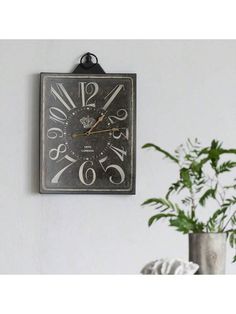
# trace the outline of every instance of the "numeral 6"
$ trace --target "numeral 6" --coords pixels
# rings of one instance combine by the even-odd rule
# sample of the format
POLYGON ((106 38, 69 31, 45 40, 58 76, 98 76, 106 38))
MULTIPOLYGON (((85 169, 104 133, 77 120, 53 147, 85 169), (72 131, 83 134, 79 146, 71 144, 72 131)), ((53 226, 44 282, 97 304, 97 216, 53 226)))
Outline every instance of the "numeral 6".
POLYGON ((86 164, 91 163, 89 164, 93 165, 93 162, 91 161, 86 161, 80 166, 79 173, 79 178, 81 182, 85 185, 91 185, 95 182, 96 178, 96 174, 94 169, 90 167, 85 170, 84 167, 85 169, 86 164))

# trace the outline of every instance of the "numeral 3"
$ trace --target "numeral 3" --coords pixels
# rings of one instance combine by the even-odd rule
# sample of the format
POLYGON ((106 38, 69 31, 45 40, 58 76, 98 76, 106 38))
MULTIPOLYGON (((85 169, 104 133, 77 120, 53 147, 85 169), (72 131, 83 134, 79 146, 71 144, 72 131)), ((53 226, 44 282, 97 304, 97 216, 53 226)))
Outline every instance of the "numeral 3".
POLYGON ((128 140, 129 138, 129 130, 128 128, 124 128, 124 131, 120 130, 116 131, 113 131, 113 138, 115 139, 119 139, 123 136, 124 138, 128 140))

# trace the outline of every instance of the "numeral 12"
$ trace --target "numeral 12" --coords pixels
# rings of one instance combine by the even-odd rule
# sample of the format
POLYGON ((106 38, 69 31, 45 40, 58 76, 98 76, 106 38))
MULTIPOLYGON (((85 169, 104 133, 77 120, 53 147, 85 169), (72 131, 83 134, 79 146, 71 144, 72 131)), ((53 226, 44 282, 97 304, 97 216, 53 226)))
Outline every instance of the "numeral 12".
POLYGON ((82 107, 88 106, 91 107, 95 107, 95 100, 94 102, 90 102, 94 96, 98 93, 99 89, 99 87, 97 83, 95 82, 90 82, 88 83, 84 82, 80 82, 79 85, 79 94, 81 94, 81 97, 82 107), (89 99, 86 99, 86 95, 91 95, 87 98, 89 99))

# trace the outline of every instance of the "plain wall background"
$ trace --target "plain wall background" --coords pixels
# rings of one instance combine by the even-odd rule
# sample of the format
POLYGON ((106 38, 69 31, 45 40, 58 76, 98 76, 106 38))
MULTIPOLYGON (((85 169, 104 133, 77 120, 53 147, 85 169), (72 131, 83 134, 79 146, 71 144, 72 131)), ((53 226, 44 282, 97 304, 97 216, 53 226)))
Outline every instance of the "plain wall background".
MULTIPOLYGON (((0 141, 1 145, 0 172, 0 273, 138 273, 145 263, 161 257, 177 257, 188 258, 188 246, 187 237, 168 227, 164 222, 148 229, 147 221, 153 212, 151 208, 141 208, 140 204, 147 198, 153 196, 162 196, 168 186, 176 177, 176 167, 153 151, 140 150, 143 143, 154 142, 172 151, 188 137, 198 137, 205 144, 215 137, 225 142, 225 146, 235 146, 236 96, 236 41, 150 41, 146 40, 106 41, 102 40, 76 41, 41 40, 39 41, 0 41, 0 141), (38 190, 38 171, 39 151, 38 147, 39 91, 39 72, 71 72, 82 54, 88 51, 95 53, 105 71, 109 73, 137 72, 137 192, 135 196, 90 195, 39 195, 38 190)), ((227 273, 236 273, 236 265, 230 263, 234 252, 228 249, 227 262, 227 273)))

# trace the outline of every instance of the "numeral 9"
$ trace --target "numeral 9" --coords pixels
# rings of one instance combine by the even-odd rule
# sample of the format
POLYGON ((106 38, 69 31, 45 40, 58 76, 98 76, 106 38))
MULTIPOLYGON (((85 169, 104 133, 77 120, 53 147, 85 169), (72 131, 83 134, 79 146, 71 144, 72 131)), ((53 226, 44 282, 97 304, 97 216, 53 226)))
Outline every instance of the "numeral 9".
POLYGON ((59 128, 50 128, 47 133, 48 138, 51 139, 56 139, 57 137, 61 137, 59 138, 63 137, 63 131, 59 128))

